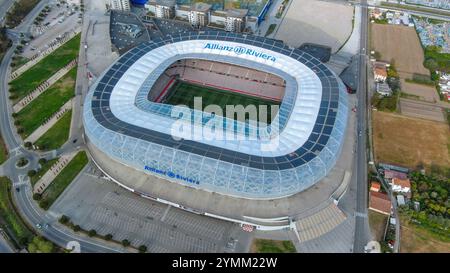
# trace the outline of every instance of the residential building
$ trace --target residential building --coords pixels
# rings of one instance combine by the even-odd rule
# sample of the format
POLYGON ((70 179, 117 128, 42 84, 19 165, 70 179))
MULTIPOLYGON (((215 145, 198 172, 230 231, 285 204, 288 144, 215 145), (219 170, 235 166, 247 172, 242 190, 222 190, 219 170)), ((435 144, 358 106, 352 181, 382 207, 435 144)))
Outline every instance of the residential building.
POLYGON ((174 0, 150 0, 145 6, 146 10, 147 10, 153 13, 155 17, 159 18, 170 19, 174 17, 175 15, 175 9, 176 1, 174 0))
POLYGON ((209 23, 209 18, 211 9, 211 5, 206 3, 201 2, 197 2, 190 6, 190 9, 188 15, 188 19, 191 24, 192 25, 196 27, 203 27, 208 25, 209 23))
POLYGON ((391 201, 388 195, 384 193, 376 192, 371 191, 370 193, 369 191, 369 209, 386 215, 390 215, 391 211, 391 205, 392 207, 391 201))
POLYGON ((402 206, 406 204, 405 199, 406 198, 402 195, 397 195, 397 202, 398 206, 402 206))
POLYGON ((242 32, 246 29, 246 25, 248 10, 246 9, 230 9, 225 11, 221 10, 215 10, 210 13, 210 26, 216 27, 220 27, 227 31, 234 32, 242 32))
POLYGON ((374 80, 377 82, 382 82, 386 81, 387 77, 387 71, 386 66, 379 65, 375 65, 373 70, 374 76, 374 80))
POLYGON ((381 184, 379 182, 373 181, 372 180, 371 185, 370 191, 375 192, 379 192, 381 189, 381 184))
POLYGON ((392 91, 388 84, 384 82, 379 82, 377 83, 376 84, 376 92, 383 96, 390 96, 392 95, 392 91))
POLYGON ((410 193, 411 189, 411 183, 409 179, 405 179, 393 178, 390 184, 393 192, 404 193, 410 193))
POLYGON ((381 10, 378 8, 374 8, 376 9, 371 9, 371 17, 374 19, 381 19, 383 14, 381 10))
POLYGON ((227 17, 227 12, 225 11, 219 10, 215 10, 210 13, 210 26, 215 27, 225 28, 226 21, 227 17))
POLYGON ((408 179, 407 174, 400 172, 392 170, 384 170, 384 178, 390 180, 394 178, 403 179, 408 179))
POLYGON ((130 11, 130 0, 110 0, 110 9, 112 10, 129 11, 130 11))
POLYGON ((189 17, 191 9, 192 8, 188 5, 176 5, 175 10, 175 15, 176 19, 182 20, 189 21, 189 17))
POLYGON ((248 9, 230 9, 226 11, 228 12, 227 13, 225 25, 225 29, 226 31, 237 32, 243 32, 246 26, 246 18, 248 13, 248 9))
POLYGON ((439 84, 438 82, 440 93, 444 96, 449 100, 450 98, 450 74, 439 72, 439 84))

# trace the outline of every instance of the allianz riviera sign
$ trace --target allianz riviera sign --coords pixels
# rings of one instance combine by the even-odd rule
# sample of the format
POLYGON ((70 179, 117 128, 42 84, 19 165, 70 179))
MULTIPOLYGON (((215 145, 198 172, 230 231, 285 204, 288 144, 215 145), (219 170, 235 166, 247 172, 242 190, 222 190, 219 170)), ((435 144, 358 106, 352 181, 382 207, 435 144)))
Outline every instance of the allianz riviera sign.
POLYGON ((234 52, 235 54, 240 55, 244 54, 267 60, 274 62, 276 61, 276 57, 256 50, 247 48, 242 46, 233 46, 223 45, 216 43, 207 43, 204 47, 204 49, 207 49, 225 51, 234 52))

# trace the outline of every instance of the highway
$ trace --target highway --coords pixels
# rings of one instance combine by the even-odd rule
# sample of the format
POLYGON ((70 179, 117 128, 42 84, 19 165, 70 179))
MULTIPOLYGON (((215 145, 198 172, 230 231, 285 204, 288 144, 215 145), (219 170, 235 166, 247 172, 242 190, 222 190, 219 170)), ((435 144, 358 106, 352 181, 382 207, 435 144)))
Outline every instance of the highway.
MULTIPOLYGON (((16 47, 17 39, 13 45, 6 53, 0 65, 0 107, 3 111, 0 112, 0 131, 7 146, 10 154, 9 160, 2 165, 4 171, 14 184, 13 196, 16 204, 22 216, 30 226, 36 227, 37 223, 43 225, 49 224, 48 228, 36 231, 58 245, 65 248, 69 242, 75 241, 80 242, 81 252, 124 252, 123 248, 116 245, 112 246, 104 244, 88 237, 84 238, 75 234, 71 231, 57 223, 57 216, 42 211, 32 199, 31 187, 26 178, 26 174, 29 169, 33 169, 37 167, 40 156, 36 153, 27 150, 21 146, 23 142, 20 137, 16 134, 15 127, 12 123, 11 115, 12 111, 11 105, 8 101, 8 85, 11 59, 16 47), (21 157, 26 157, 30 163, 26 168, 20 169, 16 169, 15 162, 21 157)), ((28 32, 34 19, 48 2, 48 0, 43 0, 25 19, 21 25, 13 31, 19 32, 28 32)))
MULTIPOLYGON (((368 4, 367 1, 363 2, 351 1, 348 2, 351 3, 355 5, 360 5, 366 7, 374 8, 378 8, 388 10, 403 12, 407 12, 414 15, 431 18, 433 19, 444 20, 448 21, 449 17, 444 15, 440 15, 432 12, 431 10, 430 12, 424 11, 420 11, 408 9, 409 6, 414 7, 413 5, 404 5, 404 8, 400 7, 383 6, 379 4, 374 5, 372 4, 368 4)), ((415 6, 416 8, 421 6, 415 6)))
POLYGON ((370 239, 368 234, 370 234, 367 213, 368 200, 367 165, 367 113, 368 109, 367 104, 367 94, 368 90, 367 83, 367 62, 368 58, 367 54, 368 40, 368 15, 367 0, 361 0, 361 10, 362 14, 361 19, 361 30, 359 62, 360 62, 359 80, 357 92, 358 99, 357 108, 357 130, 358 134, 356 146, 356 154, 354 170, 352 179, 356 179, 356 195, 357 195, 354 244, 353 251, 359 253, 364 252, 364 247, 370 239))

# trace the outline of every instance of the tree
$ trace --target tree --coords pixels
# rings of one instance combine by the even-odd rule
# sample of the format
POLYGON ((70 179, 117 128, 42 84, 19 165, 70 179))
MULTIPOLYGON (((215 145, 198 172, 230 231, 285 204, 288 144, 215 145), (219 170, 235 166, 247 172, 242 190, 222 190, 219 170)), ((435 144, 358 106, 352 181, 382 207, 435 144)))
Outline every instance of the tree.
POLYGON ((108 241, 112 240, 113 236, 112 234, 106 234, 104 238, 107 242, 108 241))
POLYGON ((60 223, 63 224, 67 224, 70 220, 70 218, 68 216, 64 215, 62 215, 59 220, 60 223))
POLYGON ((28 247, 28 251, 31 253, 52 253, 54 249, 54 245, 50 242, 45 239, 45 238, 39 236, 35 236, 29 244, 28 247))
POLYGON ((38 162, 39 162, 40 165, 43 165, 47 163, 47 160, 44 158, 40 158, 38 162))
POLYGON ((126 239, 122 240, 122 244, 125 248, 126 247, 130 246, 130 242, 126 239))
POLYGON ((73 231, 75 232, 79 232, 81 229, 82 228, 78 225, 74 225, 76 226, 73 226, 73 231))
POLYGON ((27 174, 29 177, 33 177, 37 174, 36 170, 29 170, 27 174))
POLYGON ((42 195, 38 193, 34 193, 33 195, 33 199, 36 201, 40 201, 42 197, 42 195))
POLYGON ((424 66, 430 70, 433 71, 438 70, 439 66, 438 62, 434 59, 433 58, 429 58, 424 61, 424 66))
POLYGON ((376 51, 375 51, 373 55, 373 57, 377 60, 381 59, 381 55, 380 52, 376 51))
POLYGON ((30 142, 26 142, 25 141, 24 146, 28 149, 32 147, 32 143, 30 142))
POLYGON ((20 158, 17 162, 17 166, 19 167, 23 167, 28 164, 28 160, 25 158, 24 157, 20 158))
POLYGON ((146 253, 147 251, 147 246, 143 245, 140 245, 138 249, 140 253, 146 253))
POLYGON ((44 199, 41 199, 39 203, 39 205, 42 209, 47 210, 49 208, 49 204, 48 200, 44 199))
POLYGON ((88 231, 88 235, 89 237, 93 237, 97 235, 97 234, 96 230, 92 229, 88 231))

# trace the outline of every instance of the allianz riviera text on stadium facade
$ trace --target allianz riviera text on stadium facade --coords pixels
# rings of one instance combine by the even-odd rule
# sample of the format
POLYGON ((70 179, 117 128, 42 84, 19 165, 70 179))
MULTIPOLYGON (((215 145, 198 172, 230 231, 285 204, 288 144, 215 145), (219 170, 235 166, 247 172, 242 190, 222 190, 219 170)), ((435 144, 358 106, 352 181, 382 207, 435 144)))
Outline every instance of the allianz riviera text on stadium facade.
POLYGON ((345 86, 337 76, 317 59, 300 50, 287 47, 281 42, 261 37, 216 31, 207 31, 169 36, 141 44, 125 54, 108 69, 102 75, 92 87, 86 98, 83 116, 88 143, 118 162, 142 172, 161 177, 170 181, 222 194, 246 198, 263 199, 285 197, 305 190, 324 178, 334 166, 340 154, 344 140, 348 116, 348 99, 345 86), (182 59, 199 59, 222 62, 251 68, 281 76, 286 82, 286 90, 278 112, 281 131, 278 146, 275 150, 261 151, 259 142, 242 140, 230 141, 175 140, 171 137, 170 128, 176 120, 170 115, 173 105, 157 103, 148 100, 148 93, 155 82, 171 64, 182 59))

